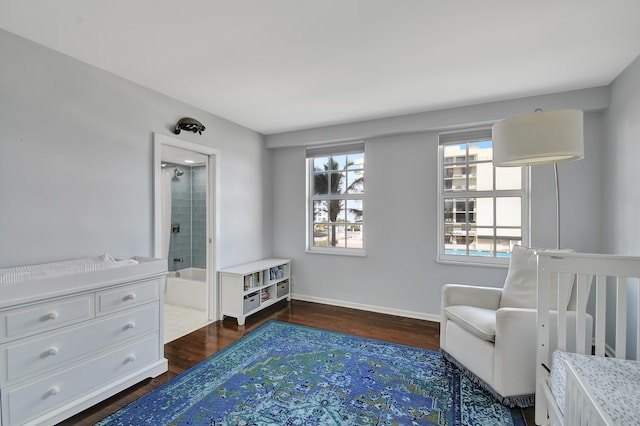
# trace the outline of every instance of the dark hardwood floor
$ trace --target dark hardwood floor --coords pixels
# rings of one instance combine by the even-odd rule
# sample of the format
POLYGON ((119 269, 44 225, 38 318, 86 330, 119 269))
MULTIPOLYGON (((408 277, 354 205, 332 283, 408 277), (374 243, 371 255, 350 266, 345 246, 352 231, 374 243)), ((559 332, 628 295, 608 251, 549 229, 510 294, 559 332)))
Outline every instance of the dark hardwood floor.
MULTIPOLYGON (((227 319, 213 323, 165 345, 165 356, 169 362, 169 371, 153 379, 148 379, 92 407, 61 423, 61 425, 91 425, 109 415, 215 353, 271 319, 347 333, 355 335, 435 350, 439 350, 439 323, 307 302, 297 301, 287 302, 283 301, 246 319, 246 326, 238 326, 234 319, 227 319)), ((526 409, 525 414, 528 425, 533 425, 533 409, 526 409)))

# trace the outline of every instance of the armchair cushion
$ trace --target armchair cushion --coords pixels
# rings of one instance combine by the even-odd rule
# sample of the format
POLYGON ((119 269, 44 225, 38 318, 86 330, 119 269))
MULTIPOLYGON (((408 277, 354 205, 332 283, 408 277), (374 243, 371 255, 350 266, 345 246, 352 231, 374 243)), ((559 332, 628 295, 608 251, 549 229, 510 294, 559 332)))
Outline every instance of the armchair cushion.
POLYGON ((534 249, 516 245, 512 250, 508 273, 504 285, 500 303, 500 307, 527 308, 537 308, 537 259, 534 249))
POLYGON ((470 333, 486 341, 494 342, 496 330, 496 310, 464 305, 456 305, 444 308, 445 313, 449 319, 470 333))
MULTIPOLYGON (((506 277, 500 302, 500 307, 522 308, 537 309, 537 262, 536 249, 515 245, 512 250, 508 273, 506 277)), ((550 304, 552 309, 557 309, 558 301, 566 308, 569 302, 572 291, 574 275, 570 274, 559 274, 560 285, 552 285, 550 289, 550 304), (557 297, 560 291, 560 298, 557 297)), ((562 249, 556 251, 570 253, 574 251, 562 249)))

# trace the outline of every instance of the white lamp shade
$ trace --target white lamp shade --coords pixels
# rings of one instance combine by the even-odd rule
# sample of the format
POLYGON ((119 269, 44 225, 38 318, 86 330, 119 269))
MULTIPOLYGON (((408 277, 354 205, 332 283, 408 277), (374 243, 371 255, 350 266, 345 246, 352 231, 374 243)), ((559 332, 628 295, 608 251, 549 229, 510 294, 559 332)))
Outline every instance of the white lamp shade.
POLYGON ((494 124, 492 128, 493 148, 493 161, 495 166, 522 166, 548 164, 581 159, 584 157, 583 127, 583 112, 579 110, 562 109, 536 112, 507 119, 494 124))

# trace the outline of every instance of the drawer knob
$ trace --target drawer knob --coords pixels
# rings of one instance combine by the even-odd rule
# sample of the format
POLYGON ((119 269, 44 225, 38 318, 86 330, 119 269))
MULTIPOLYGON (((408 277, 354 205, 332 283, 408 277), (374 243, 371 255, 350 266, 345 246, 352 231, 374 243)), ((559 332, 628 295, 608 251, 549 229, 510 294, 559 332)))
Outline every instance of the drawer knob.
POLYGON ((59 316, 58 312, 54 312, 56 311, 52 312, 47 315, 47 319, 56 320, 59 316))
POLYGON ((51 396, 54 396, 59 394, 61 390, 59 387, 55 386, 51 388, 50 388, 47 394, 51 396))
POLYGON ((124 326, 125 330, 130 329, 136 328, 135 327, 135 322, 131 321, 133 322, 129 322, 124 326))
POLYGON ((124 301, 133 300, 136 298, 136 294, 135 293, 131 293, 124 296, 124 301))
POLYGON ((136 356, 132 354, 128 356, 125 361, 128 362, 132 362, 136 360, 136 356))
POLYGON ((50 356, 54 356, 58 354, 59 353, 59 349, 56 347, 50 347, 46 353, 50 356))

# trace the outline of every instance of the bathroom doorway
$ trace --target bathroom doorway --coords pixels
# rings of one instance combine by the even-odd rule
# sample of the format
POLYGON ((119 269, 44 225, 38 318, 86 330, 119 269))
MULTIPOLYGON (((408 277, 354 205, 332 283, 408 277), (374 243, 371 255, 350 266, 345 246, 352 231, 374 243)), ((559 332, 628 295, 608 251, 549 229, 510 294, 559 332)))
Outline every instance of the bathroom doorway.
POLYGON ((169 273, 164 291, 164 343, 168 342, 191 332, 217 319, 217 296, 215 240, 216 196, 217 150, 171 136, 154 133, 154 256, 167 259, 169 273))

